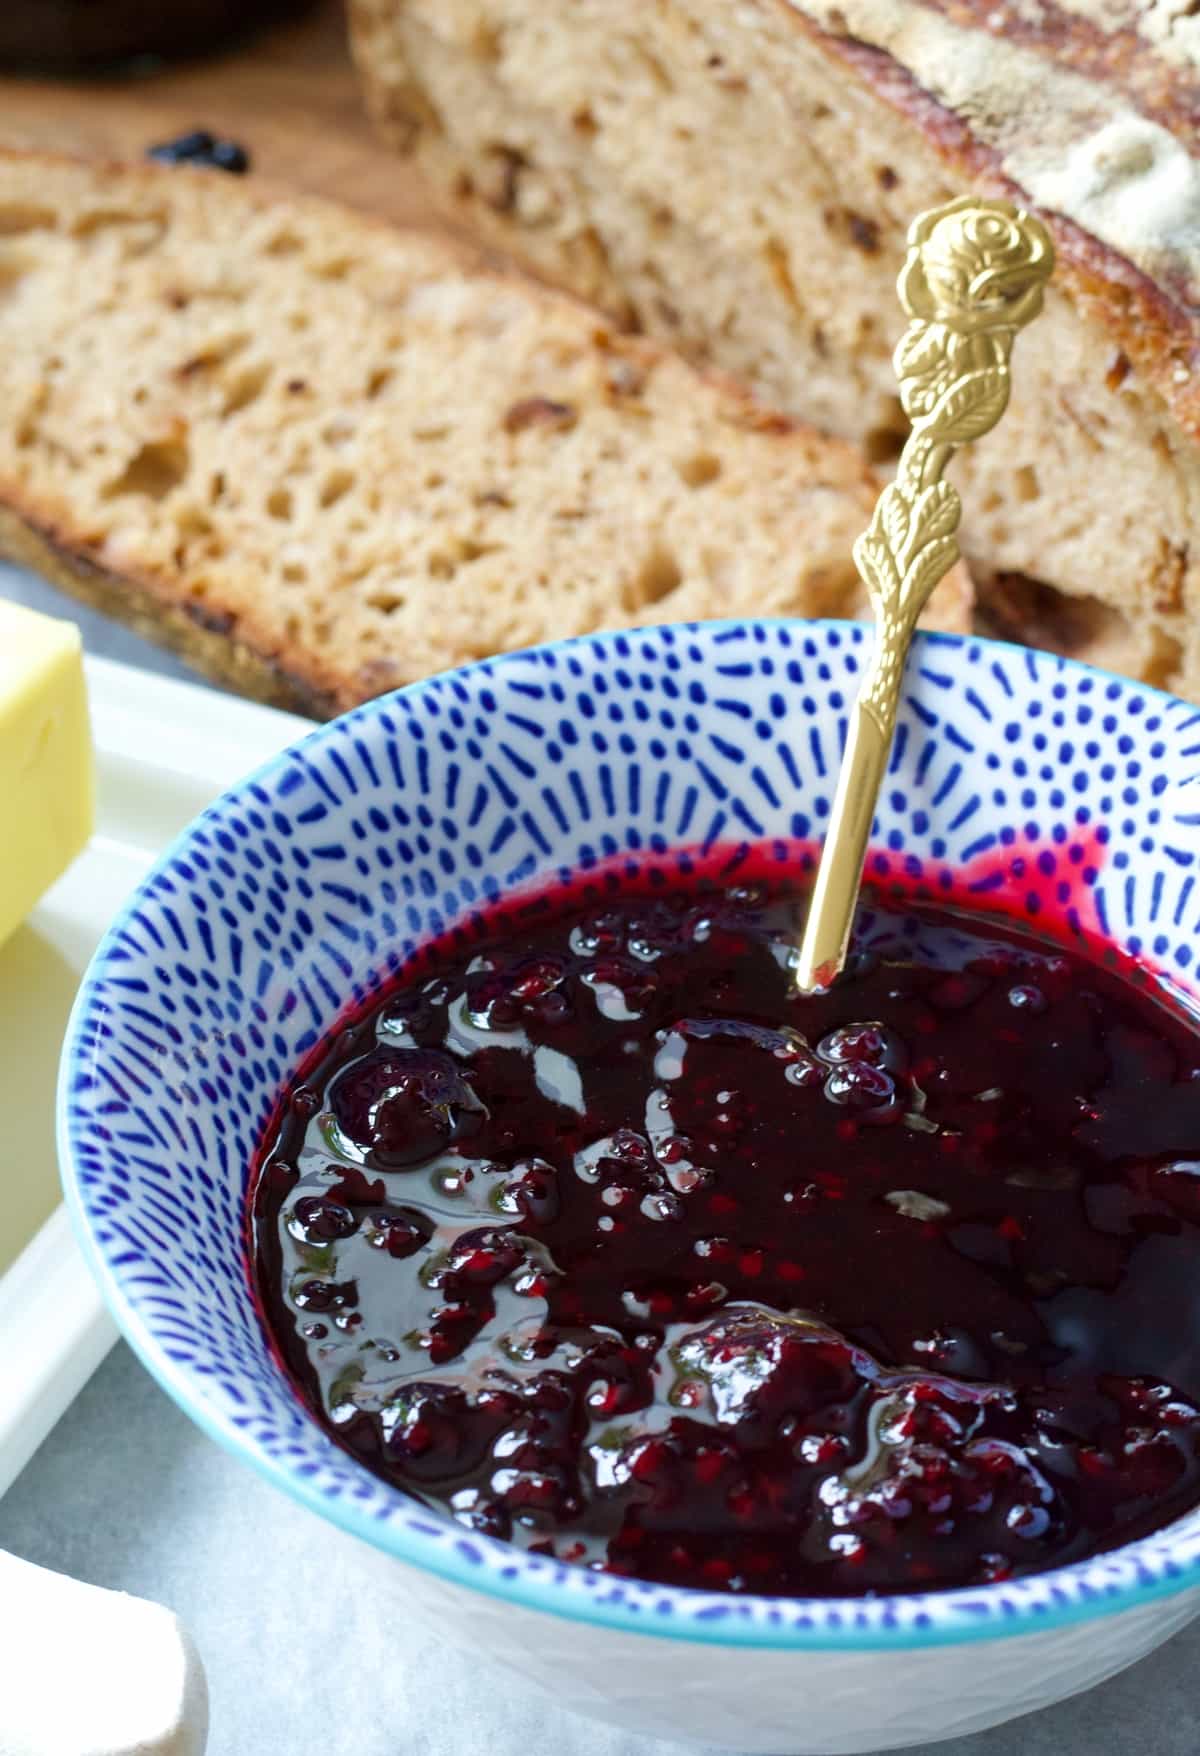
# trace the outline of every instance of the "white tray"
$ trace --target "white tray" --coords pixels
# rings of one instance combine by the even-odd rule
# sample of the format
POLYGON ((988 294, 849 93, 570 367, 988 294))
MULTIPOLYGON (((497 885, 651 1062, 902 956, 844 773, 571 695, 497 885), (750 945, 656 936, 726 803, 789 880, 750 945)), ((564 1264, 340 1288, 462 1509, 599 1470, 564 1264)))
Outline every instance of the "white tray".
POLYGON ((87 850, 0 952, 0 1494, 5 1490, 107 1352, 116 1333, 74 1243, 60 1199, 54 1141, 54 1093, 60 1044, 76 987, 99 938, 121 903, 161 850, 221 790, 309 728, 309 722, 193 685, 166 680, 111 661, 88 659, 87 672, 98 781, 97 829, 87 850))

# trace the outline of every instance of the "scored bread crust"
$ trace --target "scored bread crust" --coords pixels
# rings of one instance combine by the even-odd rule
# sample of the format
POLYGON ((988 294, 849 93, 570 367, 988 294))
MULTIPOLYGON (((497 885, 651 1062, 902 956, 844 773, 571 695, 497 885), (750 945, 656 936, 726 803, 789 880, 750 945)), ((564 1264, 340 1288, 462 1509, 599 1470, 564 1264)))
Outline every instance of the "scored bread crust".
MULTIPOLYGON (((210 173, 156 166, 90 166, 37 154, 0 153, 0 548, 177 649, 210 675, 267 700, 323 714, 462 661, 572 633, 718 615, 862 613, 865 603, 849 549, 869 516, 880 481, 853 450, 767 408, 718 373, 699 372, 654 344, 616 336, 597 313, 431 233, 401 232, 335 206, 210 173)), ((960 567, 936 594, 928 626, 968 627, 971 585, 960 567)))
POLYGON ((971 101, 983 96, 970 67, 938 83, 950 88, 939 97, 885 43, 902 44, 911 0, 857 0, 847 2, 861 30, 874 18, 879 43, 822 28, 835 16, 848 19, 846 11, 821 0, 806 0, 806 12, 783 0, 799 28, 913 122, 959 174, 988 183, 994 191, 1037 204, 1056 241, 1059 279, 1123 348, 1132 365, 1157 388, 1184 432, 1200 439, 1200 167, 1195 158, 1200 98, 1187 103, 1182 80, 1168 79, 1158 101, 1136 112, 1124 92, 1153 90, 1167 74, 1151 48, 1128 29, 1119 38, 1143 78, 1120 78, 1114 45, 1100 58, 1102 35, 1087 17, 1061 15, 1057 33, 1025 21, 1017 8, 978 10, 970 4, 933 4, 946 41, 923 56, 925 77, 936 81, 939 65, 947 75, 964 49, 986 35, 987 92, 1011 77, 1014 83, 1004 126, 991 126, 971 101), (1060 138, 1050 140, 1051 115, 1073 103, 1085 114, 1061 122, 1060 138), (1037 153, 1012 145, 1021 132, 1046 142, 1037 153), (1012 56, 1011 64, 995 65, 1001 51, 1012 56), (1120 203, 1105 199, 1120 189, 1120 203))
POLYGON ((966 189, 1023 200, 1042 215, 1055 239, 1060 264, 1042 317, 1015 350, 1013 404, 1003 426, 955 465, 966 503, 962 540, 983 600, 1013 633, 1046 631, 1045 603, 1065 593, 1064 613, 1051 615, 1079 655, 1200 696, 1200 35, 1200 20, 1163 0, 1000 0, 662 0, 651 9, 626 0, 593 0, 550 15, 533 0, 351 0, 352 36, 369 106, 386 139, 415 156, 458 218, 621 319, 743 377, 771 399, 885 456, 902 438, 888 356, 901 324, 892 290, 911 214, 966 189))

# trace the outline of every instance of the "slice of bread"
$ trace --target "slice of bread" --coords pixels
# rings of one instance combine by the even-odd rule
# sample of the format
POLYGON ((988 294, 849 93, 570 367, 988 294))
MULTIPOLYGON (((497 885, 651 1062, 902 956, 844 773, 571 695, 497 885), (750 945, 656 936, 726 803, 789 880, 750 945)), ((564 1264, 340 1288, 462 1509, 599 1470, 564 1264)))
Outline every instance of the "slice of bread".
MULTIPOLYGON (((651 344, 620 338, 587 306, 485 265, 442 237, 388 229, 347 211, 212 173, 156 166, 114 167, 0 153, 0 549, 180 650, 206 672, 264 699, 325 713, 465 660, 587 630, 713 616, 863 613, 849 550, 870 512, 879 483, 853 450, 762 407, 742 391, 651 344)), ((969 619, 970 587, 961 568, 938 590, 929 622, 961 629, 969 619)))
POLYGON ((896 333, 895 281, 912 215, 962 192, 1008 195, 1038 209, 1053 235, 1059 262, 1042 314, 1013 353, 1013 402, 999 430, 964 452, 955 469, 964 497, 963 546, 991 626, 1200 697, 1200 13, 1185 1, 1077 0, 1045 5, 1006 0, 612 0, 350 0, 350 19, 367 98, 383 135, 421 169, 451 212, 555 281, 694 359, 734 373, 776 404, 887 457, 906 432, 890 361, 896 333))

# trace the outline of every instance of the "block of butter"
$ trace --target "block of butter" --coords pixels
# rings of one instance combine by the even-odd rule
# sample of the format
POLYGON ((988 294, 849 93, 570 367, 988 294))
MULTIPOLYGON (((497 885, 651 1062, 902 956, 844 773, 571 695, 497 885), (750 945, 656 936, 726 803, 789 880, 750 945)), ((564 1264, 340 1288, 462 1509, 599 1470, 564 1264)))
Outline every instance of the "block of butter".
POLYGON ((0 944, 4 941, 87 843, 93 823, 93 768, 80 637, 76 627, 0 599, 0 809, 3 813, 3 858, 0 862, 0 944))

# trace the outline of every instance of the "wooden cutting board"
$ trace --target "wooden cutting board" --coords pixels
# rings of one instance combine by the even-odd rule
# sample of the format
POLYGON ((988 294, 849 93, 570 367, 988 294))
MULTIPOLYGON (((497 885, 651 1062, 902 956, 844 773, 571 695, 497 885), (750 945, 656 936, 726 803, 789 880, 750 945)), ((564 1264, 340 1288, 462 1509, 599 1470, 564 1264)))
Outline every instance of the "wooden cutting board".
POLYGON ((138 159, 149 145, 201 126, 248 146, 255 170, 276 181, 292 183, 403 222, 431 218, 417 182, 401 161, 376 143, 362 110, 348 51, 341 0, 320 0, 300 22, 270 31, 223 55, 123 80, 77 82, 0 78, 0 143, 138 159))

